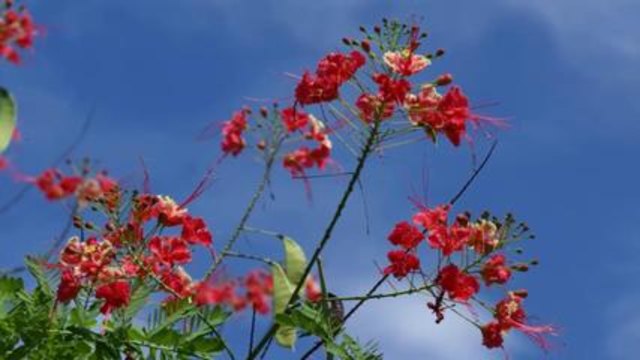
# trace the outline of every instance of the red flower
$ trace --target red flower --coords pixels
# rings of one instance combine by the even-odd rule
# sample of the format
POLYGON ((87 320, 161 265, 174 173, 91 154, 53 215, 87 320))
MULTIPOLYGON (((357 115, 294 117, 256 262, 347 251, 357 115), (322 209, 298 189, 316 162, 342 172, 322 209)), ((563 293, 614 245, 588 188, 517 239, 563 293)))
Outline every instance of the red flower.
POLYGON ((71 194, 75 193, 78 188, 82 183, 83 182, 83 178, 79 176, 65 176, 60 180, 59 184, 60 186, 66 194, 71 194))
POLYGON ((411 272, 419 270, 420 266, 420 262, 418 258, 413 254, 407 252, 403 250, 395 250, 389 252, 387 256, 391 264, 384 269, 384 274, 387 275, 392 274, 398 279, 404 278, 406 276, 411 272))
POLYGON ((502 300, 496 305, 495 314, 495 318, 500 324, 503 330, 508 330, 513 327, 518 326, 525 323, 526 319, 526 314, 524 310, 521 306, 522 298, 513 293, 509 293, 508 297, 502 300))
POLYGON ((54 169, 47 169, 40 175, 35 179, 35 184, 38 188, 45 196, 49 200, 57 200, 65 197, 71 194, 67 192, 60 186, 59 182, 61 177, 61 175, 58 170, 54 169))
POLYGON ((160 278, 165 287, 171 289, 171 296, 173 297, 177 295, 180 297, 184 297, 192 295, 192 290, 193 290, 191 278, 182 267, 179 266, 174 269, 167 269, 162 272, 160 278))
POLYGON ((118 188, 118 184, 117 181, 111 178, 104 173, 98 173, 95 178, 97 181, 103 193, 104 192, 108 192, 116 190, 118 188))
POLYGON ((445 134, 455 146, 459 145, 463 136, 465 135, 466 129, 465 123, 471 116, 469 108, 468 100, 459 87, 454 86, 444 95, 438 106, 438 111, 445 119, 444 127, 443 129, 445 134))
POLYGON ((19 64, 21 59, 19 54, 15 47, 24 49, 32 47, 34 38, 36 34, 36 28, 29 13, 25 10, 21 10, 19 13, 11 9, 5 11, 0 20, 0 55, 15 64, 19 64))
POLYGON ((75 276, 73 270, 68 268, 62 271, 61 277, 57 292, 57 301, 62 303, 66 303, 76 298, 77 295, 81 288, 81 284, 79 278, 75 276))
POLYGON ((302 147, 294 151, 285 155, 283 161, 283 166, 290 171, 292 176, 299 176, 304 175, 305 168, 309 168, 313 166, 313 162, 310 156, 310 149, 306 147, 302 147))
POLYGON ((548 349, 549 345, 543 335, 550 334, 555 334, 555 328, 549 325, 537 326, 533 326, 526 323, 526 313, 522 307, 523 295, 517 292, 509 292, 508 296, 496 305, 494 317, 502 330, 505 331, 513 329, 520 331, 526 335, 539 346, 544 349, 548 349))
POLYGON ((405 79, 394 80, 386 74, 381 73, 373 74, 373 80, 379 87, 379 96, 386 102, 395 102, 400 103, 404 102, 406 96, 411 89, 411 84, 405 79))
POLYGON ((306 105, 331 101, 337 98, 339 85, 329 78, 316 77, 308 72, 305 72, 302 77, 295 90, 295 95, 296 101, 302 105, 306 105))
POLYGON ((424 236, 420 230, 406 221, 402 221, 404 222, 397 223, 392 231, 388 236, 388 240, 395 245, 401 246, 407 250, 412 249, 419 245, 422 240, 424 240, 424 236))
POLYGON ((296 101, 302 105, 307 105, 317 103, 332 101, 338 97, 339 88, 343 83, 352 78, 358 69, 363 66, 366 60, 360 52, 354 51, 350 54, 346 55, 339 53, 332 53, 328 55, 319 62, 315 75, 305 72, 301 80, 298 84, 295 90, 296 101))
POLYGON ((10 164, 6 157, 0 155, 0 171, 4 170, 9 168, 10 164))
POLYGON ((247 300, 258 313, 263 314, 267 314, 270 310, 269 299, 273 291, 273 280, 270 274, 260 271, 254 271, 249 273, 245 279, 246 295, 247 300))
POLYGON ((448 256, 457 251, 461 250, 468 241, 471 232, 469 228, 455 224, 450 227, 444 226, 440 226, 430 230, 428 241, 429 245, 433 248, 441 250, 444 256, 448 256))
POLYGON ((475 294, 479 291, 479 285, 477 280, 473 276, 460 271, 456 265, 451 264, 441 269, 436 279, 436 284, 440 286, 445 291, 446 291, 451 299, 466 302, 475 294))
MULTIPOLYGON (((232 282, 225 282, 220 284, 200 283, 195 286, 195 295, 194 300, 198 306, 207 305, 216 305, 227 304, 232 305, 241 303, 237 299, 235 284, 232 282)), ((235 309, 240 311, 240 308, 235 309)))
POLYGON ((491 322, 481 327, 481 331, 483 339, 483 345, 490 349, 498 347, 502 347, 503 343, 503 330, 498 322, 491 322))
POLYGON ((110 313, 114 309, 124 307, 128 305, 130 300, 130 287, 127 281, 120 280, 100 286, 96 290, 95 297, 98 299, 103 299, 105 302, 100 310, 105 315, 110 313))
POLYGON ((329 54, 319 62, 316 72, 317 77, 332 79, 338 86, 350 79, 354 76, 357 70, 365 64, 366 60, 364 56, 359 51, 352 51, 348 56, 340 53, 331 53, 329 54))
POLYGON ((412 220, 415 224, 423 226, 426 230, 431 230, 446 224, 447 223, 448 213, 450 206, 448 205, 441 205, 433 209, 426 209, 419 212, 414 215, 412 220))
POLYGON ((232 118, 223 124, 222 135, 223 133, 223 139, 221 145, 222 151, 226 154, 230 154, 236 157, 243 150, 246 144, 242 136, 247 127, 247 111, 243 110, 234 113, 232 118))
POLYGON ((84 251, 83 245, 80 242, 78 237, 73 237, 68 240, 66 246, 62 250, 60 256, 60 263, 67 266, 76 266, 80 264, 82 260, 84 251))
POLYGON ((384 101, 380 96, 364 93, 357 98, 355 105, 360 111, 360 118, 367 123, 374 121, 374 120, 379 121, 389 118, 393 115, 394 107, 394 103, 384 101))
POLYGON ((184 264, 190 262, 192 258, 190 249, 185 241, 178 237, 166 237, 154 236, 149 243, 149 251, 153 254, 156 261, 172 266, 175 264, 184 264))
POLYGON ((188 215, 184 218, 183 223, 182 233, 181 235, 184 240, 191 244, 200 244, 207 247, 212 245, 212 235, 203 219, 198 217, 193 217, 188 215))
POLYGON ((306 147, 302 147, 292 152, 285 155, 283 161, 283 166, 290 171, 292 176, 299 176, 304 175, 306 169, 312 168, 314 165, 321 169, 323 169, 330 160, 331 150, 331 144, 329 141, 325 141, 316 148, 314 149, 310 149, 306 147))
POLYGON ((443 133, 451 141, 453 145, 458 146, 466 133, 466 122, 469 120, 477 120, 477 116, 471 114, 467 97, 462 92, 460 88, 455 86, 450 88, 442 97, 438 94, 433 86, 424 86, 418 96, 412 95, 407 95, 405 102, 405 106, 408 110, 412 122, 417 125, 427 126, 437 132, 443 133))
POLYGON ((292 107, 284 109, 281 113, 282 120, 286 127, 289 132, 293 132, 306 126, 309 122, 309 115, 301 110, 296 109, 292 107))
POLYGON ((322 291, 320 285, 310 276, 307 280, 305 284, 305 295, 308 300, 313 303, 320 301, 322 298, 322 291))
POLYGON ((182 224, 187 215, 187 210, 182 208, 172 199, 168 196, 157 196, 157 202, 153 206, 151 211, 151 215, 157 217, 159 222, 166 226, 176 226, 182 224))
POLYGON ((511 275, 511 271, 508 266, 505 266, 506 259, 504 255, 500 254, 496 254, 491 257, 483 266, 481 274, 484 281, 487 286, 489 286, 494 283, 501 284, 506 283, 509 279, 511 275))

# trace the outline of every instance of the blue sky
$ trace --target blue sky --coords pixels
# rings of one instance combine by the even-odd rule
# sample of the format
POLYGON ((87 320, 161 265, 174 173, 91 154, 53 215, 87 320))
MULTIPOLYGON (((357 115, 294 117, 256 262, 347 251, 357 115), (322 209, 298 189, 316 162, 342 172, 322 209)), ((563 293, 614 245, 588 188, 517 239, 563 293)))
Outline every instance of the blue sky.
MULTIPOLYGON (((226 119, 233 110, 246 103, 245 97, 278 98, 289 96, 294 85, 284 72, 300 73, 328 51, 337 50, 343 35, 357 35, 358 25, 374 25, 382 16, 403 18, 421 17, 431 36, 426 46, 447 48, 448 54, 435 69, 452 73, 475 103, 500 102, 483 112, 510 119, 511 129, 499 132, 500 145, 486 170, 462 200, 457 209, 513 211, 532 226, 538 238, 527 244, 527 254, 540 258, 542 266, 518 279, 517 285, 529 287, 528 312, 561 328, 557 349, 547 358, 568 359, 634 359, 640 356, 640 291, 636 278, 640 273, 639 189, 640 103, 633 97, 640 92, 640 27, 635 24, 640 4, 632 0, 554 0, 457 1, 210 1, 85 1, 29 2, 33 14, 48 29, 22 67, 0 66, 1 85, 11 89, 20 102, 20 125, 25 139, 8 154, 26 172, 38 172, 51 163, 76 134, 93 106, 97 111, 91 130, 74 154, 97 159, 116 176, 134 183, 142 177, 138 158, 144 158, 151 174, 153 190, 180 198, 188 194, 212 159, 219 157, 217 138, 201 143, 194 138, 209 123, 226 119)), ((421 172, 429 173, 428 193, 433 202, 446 201, 465 179, 471 168, 469 147, 454 151, 444 144, 435 148, 427 142, 389 152, 368 167, 364 183, 372 229, 369 235, 364 233, 363 206, 359 195, 354 197, 327 253, 329 275, 338 294, 356 294, 376 279, 374 260, 383 261, 388 246, 384 238, 394 222, 408 217, 412 209, 406 197, 422 185, 421 172)), ((377 338, 388 358, 478 359, 479 337, 475 330, 453 319, 435 327, 421 299, 372 303, 351 324, 351 332, 364 339, 377 338)), ((302 186, 280 170, 273 181, 275 199, 262 202, 251 224, 290 233, 306 247, 311 249, 337 199, 342 179, 314 181, 315 202, 307 203, 302 186)), ((0 267, 16 265, 23 255, 43 249, 61 228, 65 213, 33 192, 1 218, 3 250, 0 254, 0 267)), ((260 165, 249 156, 223 163, 214 186, 190 210, 207 217, 221 242, 228 236, 253 188, 260 165)), ((544 356, 524 339, 513 336, 506 341, 513 358, 538 359, 544 356)), ((268 239, 253 237, 241 240, 241 248, 253 252, 278 250, 268 239)), ((10 197, 19 187, 5 178, 0 179, 0 202, 10 197)), ((501 352, 483 353, 482 358, 501 359, 501 352)), ((337 157, 347 169, 353 159, 337 157)))

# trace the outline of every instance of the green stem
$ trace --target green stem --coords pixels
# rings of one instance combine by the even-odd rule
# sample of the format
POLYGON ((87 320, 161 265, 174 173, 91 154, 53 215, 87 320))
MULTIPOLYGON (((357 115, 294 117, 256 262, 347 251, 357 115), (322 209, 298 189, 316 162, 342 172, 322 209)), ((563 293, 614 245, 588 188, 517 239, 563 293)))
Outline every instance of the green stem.
POLYGON ((425 290, 430 289, 434 285, 426 285, 421 287, 395 292, 389 293, 376 294, 361 296, 339 297, 333 298, 330 300, 349 301, 359 301, 363 300, 365 301, 375 299, 379 299, 396 297, 421 292, 425 290))

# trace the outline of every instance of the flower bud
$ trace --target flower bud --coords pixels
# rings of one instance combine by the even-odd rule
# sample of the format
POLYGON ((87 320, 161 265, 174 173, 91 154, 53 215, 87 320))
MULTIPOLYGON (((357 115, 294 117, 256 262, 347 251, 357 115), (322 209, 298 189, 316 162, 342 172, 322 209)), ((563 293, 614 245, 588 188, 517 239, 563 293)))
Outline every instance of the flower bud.
POLYGON ((519 264, 515 264, 510 267, 515 271, 522 272, 526 272, 529 270, 529 266, 527 264, 521 263, 519 264))
POLYGON ((366 51, 364 52, 369 53, 371 50, 370 43, 368 41, 364 40, 360 43, 360 45, 363 51, 366 51))
POLYGON ((525 289, 518 289, 520 290, 516 290, 512 291, 513 295, 514 295, 522 299, 524 299, 528 297, 528 291, 525 289))
POLYGON ((453 78, 451 74, 450 73, 446 73, 441 75, 436 79, 436 81, 435 82, 437 86, 445 86, 450 84, 453 80, 453 78))

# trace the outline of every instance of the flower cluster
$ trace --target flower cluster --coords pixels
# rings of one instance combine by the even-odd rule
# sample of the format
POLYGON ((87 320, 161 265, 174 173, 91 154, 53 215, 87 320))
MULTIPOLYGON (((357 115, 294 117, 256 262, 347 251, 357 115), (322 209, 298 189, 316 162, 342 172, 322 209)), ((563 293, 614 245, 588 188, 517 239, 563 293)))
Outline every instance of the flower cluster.
POLYGON ((13 9, 13 5, 12 1, 5 1, 4 9, 0 10, 0 56, 15 64, 19 64, 22 60, 17 49, 28 49, 32 47, 34 38, 37 33, 36 27, 29 13, 24 7, 17 10, 13 9))
POLYGON ((270 309, 270 298, 273 292, 273 280, 271 274, 265 272, 261 270, 256 270, 248 273, 245 278, 238 281, 225 281, 217 283, 205 282, 198 283, 195 287, 194 296, 195 302, 199 305, 226 305, 230 307, 235 311, 240 311, 249 306, 253 308, 258 313, 263 315, 269 313, 270 309), (244 287, 245 291, 245 295, 240 295, 237 290, 238 283, 244 287))
POLYGON ((113 179, 103 172, 97 174, 93 177, 88 177, 85 175, 66 175, 59 170, 54 168, 46 170, 35 178, 28 178, 43 194, 49 200, 58 200, 74 196, 82 204, 108 198, 111 197, 119 191, 117 182, 113 179))
MULTIPOLYGON (((423 83, 415 77, 428 68, 432 60, 445 54, 441 49, 434 54, 419 54, 420 40, 424 35, 417 26, 403 27, 387 22, 383 29, 376 27, 375 34, 369 34, 363 27, 367 39, 361 41, 346 39, 342 41, 352 49, 349 53, 331 52, 319 60, 315 72, 304 72, 295 88, 293 105, 272 112, 272 122, 264 122, 250 128, 261 133, 257 148, 264 151, 267 143, 273 145, 271 156, 275 156, 280 145, 293 143, 297 140, 306 142, 283 154, 282 165, 292 176, 306 179, 306 172, 312 169, 324 170, 332 160, 332 143, 328 135, 335 134, 343 143, 345 138, 357 139, 359 134, 344 136, 335 133, 344 129, 359 131, 384 121, 385 130, 379 130, 389 139, 413 132, 425 132, 434 142, 439 134, 446 137, 454 146, 459 146, 467 136, 468 123, 478 124, 483 118, 471 112, 468 99, 458 86, 451 86, 441 95, 438 90, 451 84, 454 78, 448 73, 437 76, 434 80, 423 83), (309 112, 310 105, 320 105, 322 120, 309 112), (341 88, 347 83, 353 85, 354 93, 341 88), (386 121, 397 116, 402 117, 405 121, 386 121), (306 141, 314 142, 314 146, 309 146, 306 141)), ((222 130, 222 151, 226 154, 238 155, 247 145, 242 133, 248 129, 247 109, 234 113, 231 120, 224 122, 222 130)), ((413 263, 413 259, 409 256, 396 256, 396 262, 406 258, 413 263)), ((267 110, 261 110, 262 118, 267 119, 267 110)))
MULTIPOLYGON (((427 274, 421 268, 421 263, 417 251, 420 244, 425 241, 430 248, 437 250, 439 261, 436 276, 424 287, 430 290, 436 301, 427 305, 436 314, 437 322, 443 321, 447 301, 472 306, 471 302, 481 289, 481 280, 487 288, 495 284, 504 285, 511 279, 513 271, 527 271, 528 265, 524 263, 509 263, 504 253, 498 251, 514 241, 521 239, 528 230, 525 224, 516 225, 511 215, 502 222, 485 214, 475 221, 471 221, 469 213, 458 214, 453 222, 449 222, 450 205, 442 205, 432 208, 422 208, 412 216, 412 222, 403 221, 396 224, 388 237, 389 242, 397 248, 388 252, 389 265, 384 269, 384 275, 391 275, 400 280, 414 273, 427 274), (451 256, 460 252, 462 260, 457 264, 451 256)), ((537 343, 546 346, 543 335, 554 331, 550 326, 535 327, 527 324, 521 303, 526 295, 526 291, 508 292, 508 297, 497 304, 495 311, 495 320, 481 327, 484 345, 490 348, 502 346, 502 335, 512 328, 519 330, 533 338, 537 343)))
MULTIPOLYGON (((304 115, 299 115, 306 119, 307 130, 304 133, 304 138, 317 144, 313 149, 306 146, 302 146, 295 150, 284 155, 283 164, 284 168, 290 171, 293 176, 301 176, 305 174, 305 170, 315 167, 319 169, 324 169, 326 165, 330 160, 332 143, 328 136, 328 133, 322 122, 317 119, 312 115, 304 113, 302 110, 292 110, 304 115)), ((286 121, 285 112, 290 109, 284 109, 282 116, 284 121, 286 121)))
POLYGON ((295 90, 295 96, 296 102, 302 105, 316 104, 335 100, 339 95, 339 89, 343 84, 354 76, 358 69, 362 67, 366 61, 365 57, 358 51, 354 51, 347 55, 340 53, 330 53, 319 62, 315 73, 305 72, 302 77, 295 90))
MULTIPOLYGON (((81 221, 78 216, 74 222, 76 226, 95 233, 85 240, 75 237, 71 238, 62 250, 58 262, 50 265, 61 272, 57 293, 57 302, 65 304, 76 298, 83 289, 102 303, 100 311, 106 315, 129 304, 134 282, 155 283, 155 290, 167 294, 166 303, 187 299, 200 306, 209 305, 224 305, 238 312, 249 306, 262 315, 270 311, 270 298, 273 291, 273 281, 270 274, 263 271, 251 271, 243 279, 218 281, 210 279, 195 282, 183 267, 192 262, 194 246, 203 246, 213 254, 213 237, 206 223, 202 218, 193 216, 183 207, 167 196, 147 194, 134 194, 129 205, 124 207, 130 210, 125 214, 117 214, 120 204, 111 209, 106 209, 108 220, 102 231, 92 223, 81 221), (114 221, 119 218, 126 219, 120 223, 114 221)), ((95 197, 89 197, 90 201, 97 201, 95 197)))

